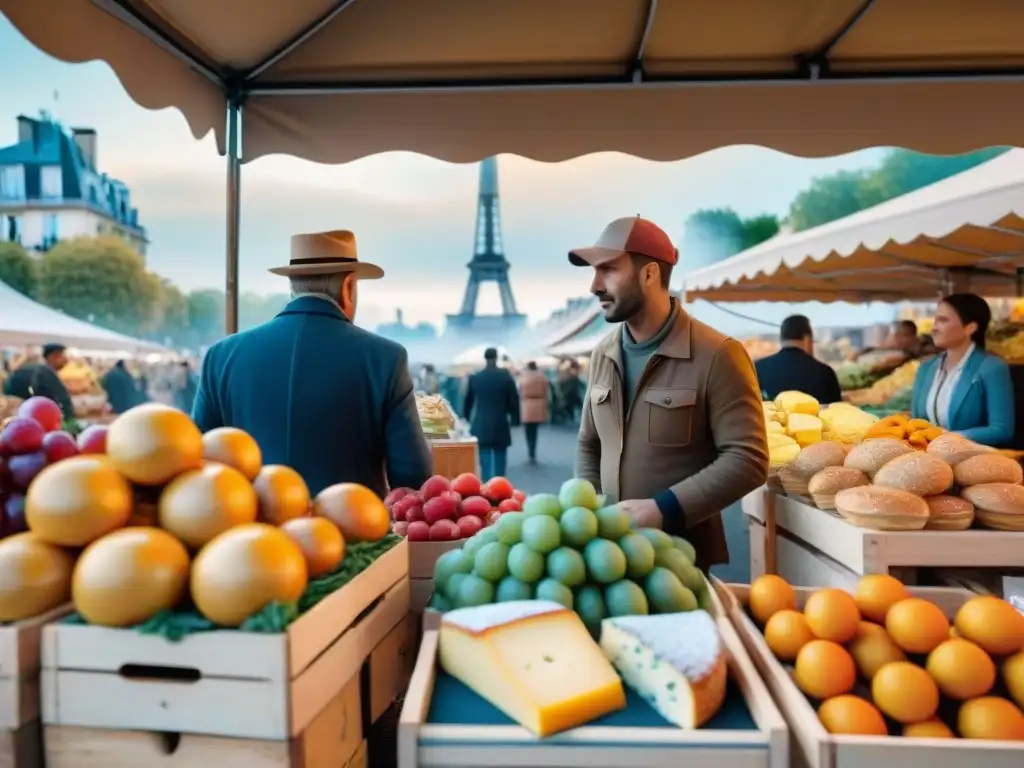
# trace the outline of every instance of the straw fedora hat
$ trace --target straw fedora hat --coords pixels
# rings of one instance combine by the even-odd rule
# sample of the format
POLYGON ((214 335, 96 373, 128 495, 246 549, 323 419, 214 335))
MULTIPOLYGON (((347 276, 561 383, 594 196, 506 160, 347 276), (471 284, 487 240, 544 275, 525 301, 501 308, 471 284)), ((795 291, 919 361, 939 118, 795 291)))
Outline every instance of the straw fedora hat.
POLYGON ((291 249, 289 265, 270 269, 271 273, 288 277, 332 274, 353 272, 357 279, 378 279, 384 276, 384 270, 377 265, 358 261, 356 241, 354 233, 348 230, 338 230, 319 233, 293 235, 291 239, 291 249))

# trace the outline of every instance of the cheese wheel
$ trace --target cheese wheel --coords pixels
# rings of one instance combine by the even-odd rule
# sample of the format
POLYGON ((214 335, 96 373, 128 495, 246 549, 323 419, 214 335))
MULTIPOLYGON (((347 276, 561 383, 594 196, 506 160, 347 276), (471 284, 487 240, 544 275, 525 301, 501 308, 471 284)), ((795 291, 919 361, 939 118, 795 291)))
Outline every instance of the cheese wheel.
POLYGON ((840 444, 834 441, 822 441, 803 448, 793 462, 793 470, 806 479, 810 479, 820 471, 829 467, 841 467, 846 459, 846 449, 840 444))
POLYGON ((974 442, 954 433, 947 432, 937 437, 928 444, 926 451, 930 454, 942 459, 952 466, 956 466, 960 462, 975 456, 995 453, 994 449, 974 442))
POLYGON ((863 472, 871 479, 888 462, 900 456, 913 453, 914 449, 902 441, 888 437, 869 439, 856 446, 850 451, 843 463, 845 467, 857 469, 863 472))
POLYGON ((929 507, 921 497, 901 490, 874 485, 866 485, 839 491, 835 497, 836 510, 849 522, 857 526, 871 529, 896 531, 907 530, 922 530, 929 520, 929 507))
POLYGON ((870 479, 860 470, 838 466, 831 466, 823 469, 814 475, 808 483, 808 492, 817 507, 826 510, 835 509, 835 494, 841 490, 870 484, 870 479))
POLYGON ((1011 458, 998 453, 987 453, 974 456, 958 462, 954 468, 954 476, 956 485, 962 488, 989 483, 1007 483, 1019 485, 1024 481, 1024 471, 1019 463, 1011 458))
POLYGON ((952 467, 941 459, 924 452, 914 452, 893 459, 886 463, 874 476, 874 484, 907 492, 922 497, 940 495, 952 486, 954 478, 952 467))
POLYGON ((929 511, 929 519, 925 527, 930 530, 967 530, 972 524, 975 517, 975 510, 973 504, 963 498, 947 495, 939 495, 925 498, 929 511))

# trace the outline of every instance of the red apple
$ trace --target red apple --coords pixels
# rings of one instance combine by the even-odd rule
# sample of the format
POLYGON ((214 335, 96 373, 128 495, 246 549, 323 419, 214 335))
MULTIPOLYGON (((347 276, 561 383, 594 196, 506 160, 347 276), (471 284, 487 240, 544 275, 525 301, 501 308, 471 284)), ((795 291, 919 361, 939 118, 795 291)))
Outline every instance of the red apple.
POLYGON ((457 522, 460 534, 460 538, 470 538, 478 532, 484 527, 484 521, 479 517, 467 515, 460 518, 457 522))
POLYGON ((26 491, 32 481, 47 465, 46 455, 41 451, 13 456, 7 461, 12 484, 16 487, 26 491))
POLYGON ((25 496, 19 493, 13 493, 8 496, 3 506, 3 535, 8 536, 27 531, 28 528, 25 517, 25 496))
POLYGON ((423 518, 427 523, 432 525, 439 520, 450 520, 454 518, 458 508, 456 501, 447 495, 442 495, 430 499, 425 502, 422 508, 423 518))
POLYGON ((430 538, 430 525, 421 520, 408 523, 407 537, 410 542, 428 541, 430 538))
POLYGON ((0 493, 2 491, 5 481, 9 479, 9 473, 7 464, 7 460, 4 456, 0 455, 0 493))
POLYGON ((77 441, 80 453, 85 454, 106 454, 106 439, 108 428, 106 425, 91 425, 84 430, 78 437, 77 441))
POLYGON ((499 476, 491 479, 482 487, 482 495, 495 503, 499 502, 512 497, 514 489, 510 481, 504 477, 499 476))
POLYGON ((460 535, 460 529, 454 522, 448 519, 441 519, 431 524, 429 531, 429 539, 432 541, 453 541, 459 539, 460 535))
POLYGON ((517 489, 513 491, 512 498, 516 499, 521 505, 525 502, 526 494, 517 489))
POLYGON ((521 505, 519 501, 514 498, 510 498, 502 501, 498 504, 498 510, 503 513, 517 511, 521 511, 521 505))
POLYGON ((409 521, 408 511, 412 508, 421 506, 421 502, 416 494, 409 494, 398 500, 390 508, 393 519, 397 521, 409 521))
POLYGON ((406 521, 411 523, 418 521, 425 521, 422 504, 416 504, 406 507, 406 521))
POLYGON ((484 519, 491 510, 491 505, 488 500, 480 496, 472 496, 463 500, 461 504, 461 516, 473 516, 484 519))
POLYGON ((402 536, 407 536, 409 523, 403 522, 399 522, 394 523, 392 527, 392 532, 397 535, 402 536))
POLYGON ((390 509, 399 501, 413 492, 412 489, 404 487, 400 487, 391 490, 384 499, 384 503, 387 508, 390 509))
POLYGON ((75 440, 69 433, 62 431, 53 431, 46 434, 43 441, 42 448, 46 456, 47 462, 51 464, 79 454, 79 449, 75 440))
POLYGON ((471 473, 463 473, 456 477, 451 484, 451 488, 460 494, 463 498, 480 495, 481 483, 480 479, 475 475, 471 473))
POLYGON ((17 410, 17 416, 31 419, 41 426, 45 432, 56 431, 62 429, 63 417, 60 407, 51 399, 40 396, 33 396, 24 401, 17 410))
POLYGON ((420 495, 423 501, 426 502, 438 496, 442 493, 451 489, 450 483, 448 479, 439 475, 434 475, 427 480, 420 489, 420 495))
POLYGON ((25 454, 37 451, 41 448, 45 434, 43 428, 35 421, 26 417, 15 416, 0 433, 0 454, 8 455, 25 454))

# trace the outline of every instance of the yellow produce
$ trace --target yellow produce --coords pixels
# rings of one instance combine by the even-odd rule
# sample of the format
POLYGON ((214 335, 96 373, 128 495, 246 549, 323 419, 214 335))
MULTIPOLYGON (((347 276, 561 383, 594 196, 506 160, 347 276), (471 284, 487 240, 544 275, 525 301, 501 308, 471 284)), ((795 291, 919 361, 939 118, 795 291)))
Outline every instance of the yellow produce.
POLYGON ((768 620, 764 628, 765 641, 769 648, 778 659, 785 661, 793 661, 803 646, 815 639, 813 634, 803 614, 795 610, 786 609, 774 613, 768 620))
POLYGON ((824 439, 851 444, 860 442, 870 427, 878 421, 878 417, 847 403, 837 403, 829 406, 821 411, 818 415, 824 426, 824 439))
POLYGON ((886 574, 870 574, 860 578, 853 597, 863 617, 879 624, 884 624, 889 609, 895 604, 911 596, 905 586, 898 580, 886 574))
POLYGON ((188 547, 198 549, 229 528, 256 521, 258 506, 256 493, 251 484, 241 472, 227 465, 210 462, 200 469, 187 472, 179 476, 168 485, 160 496, 158 510, 160 526, 173 534, 188 547))
POLYGON ((823 589, 815 592, 808 599, 804 608, 804 615, 812 632, 818 638, 839 643, 846 643, 856 635, 861 620, 861 616, 854 599, 849 593, 839 589, 823 589))
POLYGON ((886 614, 885 627, 890 636, 906 653, 927 654, 948 638, 950 625, 947 617, 937 605, 922 598, 911 597, 894 604, 886 614))
POLYGON ((856 667, 852 656, 839 644, 825 640, 814 640, 804 646, 797 655, 794 667, 794 677, 797 685, 806 695, 823 700, 847 693, 852 689, 856 681, 856 667))
POLYGON ((914 723, 904 726, 902 734, 904 738, 956 738, 952 731, 941 720, 935 719, 931 719, 920 723, 914 723))
POLYGON ((1003 664, 1002 671, 1003 681, 1011 697, 1019 707, 1024 707, 1024 650, 1007 658, 1003 664))
POLYGON ((828 732, 832 734, 882 736, 888 736, 887 727, 883 717, 876 707, 858 696, 845 694, 829 699, 822 704, 818 711, 819 720, 828 732))
POLYGON ((202 434, 186 413, 169 406, 155 403, 148 403, 131 409, 121 415, 110 425, 107 435, 107 453, 119 471, 134 483, 146 486, 161 486, 183 472, 200 467, 203 461, 204 449, 202 434))
POLYGON ((967 640, 957 638, 944 641, 927 656, 926 669, 936 682, 942 694, 952 699, 965 700, 985 695, 992 689, 996 680, 996 666, 987 653, 978 646, 967 640))
POLYGON ((260 449, 255 440, 241 429, 230 427, 220 427, 203 434, 204 458, 230 466, 238 470, 250 481, 255 480, 262 467, 262 457, 260 449))
POLYGON ((923 722, 932 719, 938 710, 939 700, 939 691, 937 685, 927 671, 911 663, 902 661, 890 663, 882 667, 874 676, 871 683, 872 698, 881 711, 897 721, 904 724, 923 722))
POLYGON ((0 540, 0 622, 13 622, 36 617, 67 602, 70 597, 73 562, 71 556, 60 547, 47 543, 33 533, 21 533, 0 540))
POLYGON ((975 643, 990 654, 1001 656, 1016 653, 1024 648, 1024 616, 1006 601, 996 597, 987 595, 972 598, 959 609, 954 620, 954 624, 960 636, 975 643))
POLYGON ((888 663, 898 661, 906 661, 906 657, 902 650, 894 643, 882 626, 868 622, 862 621, 859 625, 856 636, 848 643, 848 648, 862 677, 870 681, 878 671, 888 663))
POLYGON ((1019 741, 1024 741, 1024 714, 1012 703, 999 697, 987 696, 965 702, 958 712, 958 729, 962 737, 968 739, 977 739, 1019 741))
POLYGON ((822 441, 824 428, 823 422, 818 417, 797 412, 789 414, 786 427, 787 433, 792 438, 802 447, 822 441))
POLYGON ((751 584, 749 592, 748 603, 749 608, 756 621, 764 625, 774 614, 784 610, 795 610, 797 605, 795 591, 785 580, 778 576, 771 574, 767 574, 759 577, 751 584))
POLYGON ((786 391, 780 393, 775 400, 776 410, 786 413, 787 417, 797 414, 802 414, 816 416, 820 409, 820 404, 815 398, 802 392, 796 391, 786 391))
POLYGON ((767 433, 767 440, 771 466, 774 468, 778 468, 794 460, 799 454, 801 450, 801 446, 792 438, 787 435, 773 432, 767 433))

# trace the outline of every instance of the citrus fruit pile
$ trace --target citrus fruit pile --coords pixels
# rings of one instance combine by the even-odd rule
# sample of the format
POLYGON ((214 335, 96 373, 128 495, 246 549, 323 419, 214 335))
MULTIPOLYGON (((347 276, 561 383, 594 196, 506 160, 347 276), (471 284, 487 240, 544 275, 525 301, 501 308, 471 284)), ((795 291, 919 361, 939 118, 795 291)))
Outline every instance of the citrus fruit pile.
POLYGON ((125 412, 108 427, 102 452, 73 456, 47 466, 30 482, 25 498, 25 520, 29 531, 0 540, 0 621, 16 621, 37 616, 71 601, 81 620, 99 626, 124 627, 141 625, 166 612, 194 607, 208 624, 235 628, 270 605, 309 606, 308 593, 342 568, 344 560, 361 560, 364 549, 388 536, 390 521, 384 504, 370 489, 350 484, 330 486, 312 500, 304 480, 290 467, 263 464, 260 449, 253 438, 239 429, 221 428, 202 434, 185 413, 159 404, 145 404, 125 412))
POLYGON ((708 584, 694 564, 696 553, 688 542, 655 529, 632 529, 629 517, 616 505, 604 507, 591 482, 575 478, 563 484, 559 494, 537 494, 526 498, 521 512, 505 512, 495 525, 480 530, 459 549, 447 552, 436 561, 432 607, 438 610, 517 600, 541 599, 557 602, 576 612, 591 629, 598 628, 602 619, 611 616, 682 612, 708 607, 708 584))
POLYGON ((777 575, 760 576, 750 587, 748 610, 763 630, 765 642, 779 661, 793 666, 793 679, 803 693, 820 704, 817 715, 829 733, 853 735, 901 735, 910 737, 1024 740, 1024 616, 1009 603, 993 596, 976 596, 962 604, 951 623, 944 611, 931 601, 912 595, 901 582, 888 575, 864 575, 852 594, 839 589, 821 589, 809 595, 801 612, 794 589, 777 575))

